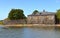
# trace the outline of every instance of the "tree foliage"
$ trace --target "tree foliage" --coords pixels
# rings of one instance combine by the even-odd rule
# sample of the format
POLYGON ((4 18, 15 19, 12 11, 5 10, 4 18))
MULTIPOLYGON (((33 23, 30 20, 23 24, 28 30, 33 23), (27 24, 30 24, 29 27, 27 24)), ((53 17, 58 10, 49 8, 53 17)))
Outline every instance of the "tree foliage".
POLYGON ((38 10, 34 10, 33 13, 34 14, 38 13, 39 11, 38 10))
POLYGON ((24 11, 20 9, 12 9, 9 13, 8 17, 11 21, 12 20, 24 19, 26 18, 24 14, 24 11))
POLYGON ((60 9, 59 10, 58 9, 56 13, 57 19, 60 19, 60 9))

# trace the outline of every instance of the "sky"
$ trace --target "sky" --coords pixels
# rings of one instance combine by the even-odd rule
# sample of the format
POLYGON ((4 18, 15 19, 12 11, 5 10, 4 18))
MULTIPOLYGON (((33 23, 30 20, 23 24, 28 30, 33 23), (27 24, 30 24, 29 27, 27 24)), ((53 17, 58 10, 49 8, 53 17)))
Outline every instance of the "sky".
POLYGON ((60 9, 60 0, 0 0, 0 20, 2 20, 8 17, 8 15, 11 9, 22 9, 24 12, 25 16, 29 15, 30 14, 35 10, 42 11, 44 9, 47 11, 52 12, 56 12, 57 9, 60 9))

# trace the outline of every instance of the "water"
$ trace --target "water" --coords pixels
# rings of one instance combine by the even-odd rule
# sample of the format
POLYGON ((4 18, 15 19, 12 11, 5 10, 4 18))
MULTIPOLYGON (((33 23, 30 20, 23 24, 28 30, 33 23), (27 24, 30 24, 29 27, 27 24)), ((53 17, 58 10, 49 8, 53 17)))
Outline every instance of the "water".
POLYGON ((4 29, 0 27, 0 38, 60 38, 60 30, 58 28, 57 30, 55 29, 41 28, 12 28, 4 29))

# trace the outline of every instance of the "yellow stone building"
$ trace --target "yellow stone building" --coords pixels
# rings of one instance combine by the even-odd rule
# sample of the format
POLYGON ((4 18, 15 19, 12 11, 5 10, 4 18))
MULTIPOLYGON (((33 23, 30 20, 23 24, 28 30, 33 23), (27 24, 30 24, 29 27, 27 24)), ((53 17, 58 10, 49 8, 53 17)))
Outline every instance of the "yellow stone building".
POLYGON ((27 19, 27 23, 38 24, 55 24, 55 12, 47 12, 44 10, 41 12, 37 12, 36 14, 32 13, 33 14, 28 15, 27 19))

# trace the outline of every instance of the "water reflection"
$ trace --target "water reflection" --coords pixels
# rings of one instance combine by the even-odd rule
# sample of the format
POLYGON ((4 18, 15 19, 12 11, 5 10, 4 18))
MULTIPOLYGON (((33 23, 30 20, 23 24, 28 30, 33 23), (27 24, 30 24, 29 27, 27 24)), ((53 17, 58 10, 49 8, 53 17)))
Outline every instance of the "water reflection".
POLYGON ((0 32, 0 38, 17 38, 21 37, 22 38, 23 36, 24 31, 23 28, 17 29, 19 28, 15 29, 17 28, 14 29, 10 28, 6 29, 1 29, 0 32))
POLYGON ((36 28, 10 28, 6 29, 0 28, 0 38, 60 38, 60 30, 59 29, 49 28, 38 28, 34 27, 36 28))

